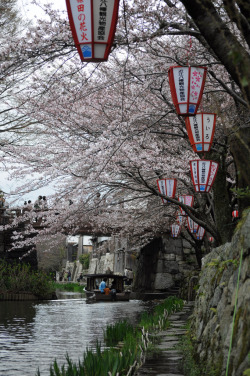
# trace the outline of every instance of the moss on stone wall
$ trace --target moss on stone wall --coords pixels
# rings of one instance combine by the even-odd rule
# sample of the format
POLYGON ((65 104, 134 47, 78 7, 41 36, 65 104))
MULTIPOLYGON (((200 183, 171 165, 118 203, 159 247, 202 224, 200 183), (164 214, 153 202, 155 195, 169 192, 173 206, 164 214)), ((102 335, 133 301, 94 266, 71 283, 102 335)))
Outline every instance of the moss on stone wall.
POLYGON ((228 375, 241 376, 246 369, 249 368, 247 357, 250 350, 250 280, 249 266, 250 264, 250 212, 248 212, 234 236, 231 243, 227 243, 215 249, 203 259, 203 266, 199 281, 200 286, 197 295, 191 328, 196 341, 194 344, 200 364, 207 364, 204 375, 213 375, 224 376, 225 374, 231 336, 233 330, 232 346, 232 350, 230 354, 229 371, 228 375), (237 309, 233 328, 233 315, 236 293, 238 274, 239 261, 241 250, 243 250, 243 258, 238 291, 237 309))

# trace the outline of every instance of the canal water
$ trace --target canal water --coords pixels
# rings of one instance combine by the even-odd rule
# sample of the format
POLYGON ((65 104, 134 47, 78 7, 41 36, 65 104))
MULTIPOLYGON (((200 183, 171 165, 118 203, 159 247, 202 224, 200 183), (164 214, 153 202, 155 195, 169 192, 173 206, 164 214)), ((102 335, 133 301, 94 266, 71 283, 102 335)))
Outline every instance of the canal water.
POLYGON ((23 301, 0 301, 0 376, 35 376, 39 367, 41 376, 49 376, 49 369, 55 358, 57 359, 59 366, 66 363, 65 356, 67 352, 72 360, 77 362, 82 356, 83 352, 88 348, 95 347, 97 339, 103 343, 103 330, 106 326, 126 318, 132 323, 136 323, 140 315, 143 311, 150 310, 152 306, 148 303, 136 300, 132 300, 128 302, 100 302, 88 304, 85 298, 79 294, 67 293, 62 293, 58 300, 37 302, 23 301))

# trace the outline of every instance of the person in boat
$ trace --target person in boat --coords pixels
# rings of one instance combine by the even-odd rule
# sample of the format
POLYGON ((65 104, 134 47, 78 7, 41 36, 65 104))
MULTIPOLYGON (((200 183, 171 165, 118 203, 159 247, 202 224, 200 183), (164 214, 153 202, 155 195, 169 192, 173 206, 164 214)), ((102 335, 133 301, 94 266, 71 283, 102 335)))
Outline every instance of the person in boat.
POLYGON ((106 284, 107 278, 103 278, 103 279, 100 284, 99 286, 99 290, 102 291, 100 292, 104 294, 104 289, 106 288, 106 284))
POLYGON ((114 279, 111 284, 110 291, 113 302, 114 301, 117 299, 116 294, 116 287, 114 279))
POLYGON ((109 295, 110 291, 109 287, 107 285, 104 290, 104 294, 107 295, 109 295))

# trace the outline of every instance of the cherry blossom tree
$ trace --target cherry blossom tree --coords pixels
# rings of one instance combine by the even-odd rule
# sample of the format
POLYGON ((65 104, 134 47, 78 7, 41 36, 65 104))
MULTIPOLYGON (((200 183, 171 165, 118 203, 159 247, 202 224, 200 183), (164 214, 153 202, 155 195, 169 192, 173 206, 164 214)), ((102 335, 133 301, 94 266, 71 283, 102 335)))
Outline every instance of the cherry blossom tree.
MULTIPOLYGON (((244 69, 239 72, 235 62, 235 75, 230 69, 209 40, 196 18, 184 1, 144 1, 138 0, 131 3, 122 2, 114 47, 108 62, 96 65, 79 63, 66 16, 47 7, 47 18, 29 27, 25 38, 9 39, 8 56, 3 65, 2 74, 12 85, 12 94, 4 99, 7 110, 15 103, 15 107, 9 123, 15 126, 15 137, 20 137, 19 142, 7 143, 0 148, 7 167, 11 164, 12 177, 18 180, 27 175, 26 183, 18 187, 19 193, 47 186, 52 181, 56 189, 56 195, 50 198, 48 208, 40 208, 39 212, 30 210, 24 212, 25 218, 17 218, 12 224, 17 224, 19 220, 33 221, 42 220, 44 229, 39 232, 40 240, 49 233, 66 232, 76 232, 84 228, 95 232, 128 234, 133 237, 142 239, 160 235, 170 229, 170 224, 175 221, 179 206, 183 207, 189 216, 215 238, 218 244, 229 240, 233 229, 231 216, 233 195, 229 188, 248 186, 240 151, 236 153, 232 145, 247 141, 245 127, 249 113, 247 106, 248 99, 246 85, 249 81, 244 69), (219 162, 219 170, 212 194, 196 194, 194 208, 180 204, 178 200, 169 198, 167 206, 162 204, 155 180, 164 177, 174 177, 178 179, 177 194, 195 193, 190 177, 189 160, 196 158, 189 142, 183 118, 177 116, 171 98, 167 77, 168 67, 176 64, 204 65, 208 67, 208 76, 203 97, 202 108, 210 112, 217 112, 217 126, 213 148, 208 157, 219 162), (188 14, 182 4, 187 7, 188 14)), ((219 3, 211 2, 223 28, 225 22, 237 45, 242 44, 242 49, 237 50, 246 61, 248 52, 240 26, 230 18, 230 12, 219 3)), ((204 11, 211 10, 210 1, 202 2, 197 1, 204 11)), ((194 237, 184 230, 183 234, 195 245, 201 247, 194 237)), ((26 229, 31 233, 37 231, 32 225, 26 229)), ((2 56, 8 55, 3 47, 2 56)))

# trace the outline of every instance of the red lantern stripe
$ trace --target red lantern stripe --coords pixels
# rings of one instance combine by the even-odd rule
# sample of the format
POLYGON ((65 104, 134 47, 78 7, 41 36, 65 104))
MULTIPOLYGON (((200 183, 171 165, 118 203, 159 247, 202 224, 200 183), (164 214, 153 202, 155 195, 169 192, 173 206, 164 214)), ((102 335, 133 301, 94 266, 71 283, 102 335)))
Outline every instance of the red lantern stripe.
POLYGON ((234 210, 232 213, 232 215, 234 218, 238 218, 239 216, 238 210, 234 210))

